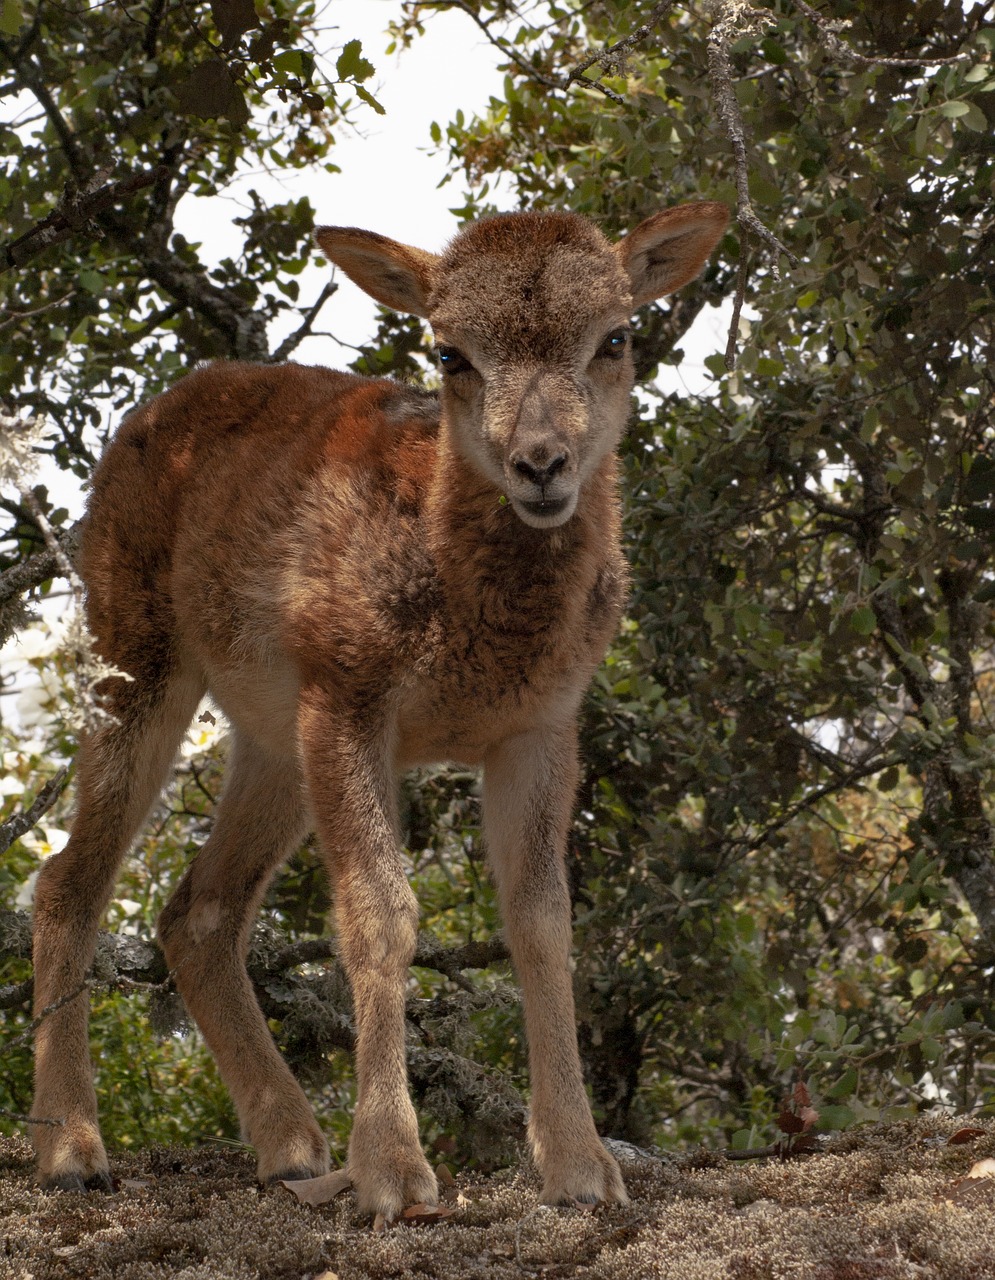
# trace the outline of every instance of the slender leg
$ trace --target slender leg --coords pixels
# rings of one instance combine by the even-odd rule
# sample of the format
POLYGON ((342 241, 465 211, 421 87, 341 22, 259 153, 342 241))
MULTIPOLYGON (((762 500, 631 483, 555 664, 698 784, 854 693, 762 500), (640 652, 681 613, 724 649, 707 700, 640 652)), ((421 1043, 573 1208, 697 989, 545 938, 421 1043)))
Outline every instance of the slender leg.
POLYGON ((83 742, 77 760, 78 807, 70 839, 63 852, 45 862, 37 882, 34 909, 34 1000, 36 1016, 75 992, 80 993, 43 1018, 36 1035, 34 1117, 61 1120, 60 1126, 32 1125, 43 1186, 70 1189, 110 1185, 107 1157, 100 1136, 88 1041, 88 997, 82 987, 93 961, 99 923, 111 895, 119 865, 163 786, 178 746, 203 690, 199 680, 176 672, 150 690, 134 682, 118 682, 115 710, 117 723, 94 732, 83 742))
POLYGON ((254 995, 245 965, 252 923, 273 872, 306 832, 308 821, 299 771, 293 758, 275 757, 237 731, 229 754, 226 783, 211 836, 186 873, 159 919, 159 934, 183 1001, 205 1037, 235 1104, 246 1137, 256 1149, 259 1181, 318 1176, 328 1170, 328 1147, 305 1096, 276 1048, 254 995))
POLYGON ((357 1032, 356 1053, 357 1103, 349 1149, 348 1165, 361 1210, 394 1219, 407 1204, 437 1202, 437 1181, 420 1147, 416 1115, 407 1088, 404 1014, 406 981, 416 942, 419 911, 401 862, 396 831, 396 785, 386 729, 371 729, 375 716, 369 709, 346 724, 323 690, 312 691, 302 700, 301 737, 309 795, 334 887, 339 945, 353 993, 357 1032))
POLYGON ((542 1202, 551 1204, 575 1201, 628 1201, 617 1163, 606 1151, 594 1127, 579 1060, 570 963, 571 912, 564 865, 566 838, 577 784, 576 737, 573 727, 566 731, 540 730, 510 738, 489 752, 484 763, 484 830, 511 954, 523 991, 531 1079, 530 1138, 543 1181, 542 1202))

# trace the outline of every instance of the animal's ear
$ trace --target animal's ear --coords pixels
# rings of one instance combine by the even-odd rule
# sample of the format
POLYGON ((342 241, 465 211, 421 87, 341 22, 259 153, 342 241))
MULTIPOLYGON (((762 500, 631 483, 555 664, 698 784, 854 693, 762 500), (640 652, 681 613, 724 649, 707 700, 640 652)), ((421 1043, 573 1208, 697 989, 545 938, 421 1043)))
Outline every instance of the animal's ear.
POLYGON ((614 247, 631 282, 634 308, 672 292, 696 277, 720 239, 728 223, 730 211, 723 205, 711 201, 677 206, 658 213, 645 220, 614 247))
POLYGON ((354 228, 321 227, 315 232, 318 245, 331 262, 338 266, 361 288, 380 303, 394 310, 427 318, 429 299, 440 260, 436 255, 395 241, 375 233, 354 228))

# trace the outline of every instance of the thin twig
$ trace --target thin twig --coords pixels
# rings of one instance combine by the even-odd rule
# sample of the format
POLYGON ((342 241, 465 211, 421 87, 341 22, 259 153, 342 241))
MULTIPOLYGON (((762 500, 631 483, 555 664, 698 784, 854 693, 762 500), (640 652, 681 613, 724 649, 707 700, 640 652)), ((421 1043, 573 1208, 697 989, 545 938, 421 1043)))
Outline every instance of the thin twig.
POLYGON ((66 786, 69 774, 69 765, 61 767, 57 772, 38 792, 29 808, 21 813, 13 816, 0 826, 0 852, 4 852, 18 839, 37 824, 41 818, 55 803, 66 786))
POLYGON ((536 1206, 519 1221, 516 1228, 514 1245, 515 1249, 515 1261, 520 1270, 528 1275, 538 1275, 541 1268, 529 1265, 522 1259, 521 1244, 522 1232, 527 1222, 541 1212, 548 1212, 547 1207, 541 1204, 536 1206))
POLYGON ((13 984, 0 988, 0 1009, 18 1008, 28 1004, 31 999, 33 990, 33 979, 29 978, 20 983, 13 984))
POLYGON ((724 360, 726 369, 731 372, 736 368, 736 354, 740 316, 744 302, 749 270, 748 244, 745 236, 740 247, 740 256, 736 286, 724 360))
POLYGON ((627 36, 604 48, 590 53, 570 71, 558 76, 551 76, 543 73, 525 58, 506 40, 492 33, 491 22, 482 18, 466 0, 446 0, 450 5, 463 11, 476 23, 491 44, 512 61, 524 74, 544 87, 564 91, 574 84, 598 91, 617 104, 623 104, 625 100, 621 95, 596 79, 589 78, 585 73, 596 64, 600 66, 603 74, 610 74, 619 69, 621 60, 620 55, 644 39, 668 10, 674 6, 677 0, 659 0, 644 22, 627 36))
POLYGON ((23 1114, 14 1112, 6 1108, 0 1107, 0 1116, 13 1121, 26 1124, 44 1125, 54 1127, 63 1127, 66 1122, 62 1119, 53 1119, 38 1117, 33 1117, 23 1114))
POLYGON ((796 7, 813 22, 820 32, 827 51, 836 58, 862 67, 893 66, 913 68, 927 65, 932 66, 950 65, 971 56, 965 53, 943 58, 918 57, 914 58, 897 58, 886 56, 871 56, 860 54, 838 36, 837 32, 850 26, 850 20, 830 20, 825 18, 804 0, 795 0, 796 7))
POLYGON ((23 503, 32 516, 59 571, 68 581, 75 599, 81 604, 84 591, 83 583, 62 546, 55 532, 42 509, 35 494, 29 490, 23 490, 20 495, 23 503))
MULTIPOLYGON (((754 212, 749 193, 749 177, 744 124, 733 85, 734 74, 729 53, 729 45, 742 34, 733 16, 723 16, 709 34, 707 43, 709 68, 718 112, 734 151, 737 198, 737 218, 744 230, 754 235, 777 253, 783 253, 794 266, 800 260, 780 239, 763 224, 754 212)), ((778 274, 775 259, 774 272, 778 274)))
POLYGON ((324 304, 337 291, 338 286, 335 282, 329 281, 324 286, 316 301, 307 311, 300 326, 281 343, 272 356, 274 362, 284 361, 293 352, 303 339, 311 333, 313 324, 324 304))
POLYGON ((5 1055, 30 1040, 34 1033, 41 1025, 46 1018, 59 1009, 76 999, 91 987, 91 979, 88 977, 73 990, 41 1010, 23 1031, 2 1046, 5 1055))
POLYGON ((604 72, 609 73, 617 68, 619 61, 619 54, 632 47, 650 34, 653 29, 667 11, 673 7, 677 0, 660 0, 649 15, 646 21, 627 36, 599 51, 591 54, 569 72, 565 78, 567 84, 574 82, 580 82, 597 88, 614 101, 621 103, 624 99, 598 82, 587 79, 584 73, 595 63, 599 64, 604 72))
POLYGON ((68 580, 74 601, 75 609, 68 636, 75 646, 75 676, 80 724, 82 728, 93 729, 114 723, 114 718, 105 706, 103 697, 96 692, 96 687, 110 675, 131 681, 131 676, 105 663, 94 650, 92 638, 84 622, 84 584, 70 561, 34 493, 23 489, 21 499, 40 531, 60 573, 68 580))
POLYGON ((36 316, 63 304, 75 295, 76 290, 72 289, 61 297, 44 303, 39 306, 29 310, 21 311, 6 309, 6 318, 0 319, 0 332, 12 327, 29 318, 36 316))

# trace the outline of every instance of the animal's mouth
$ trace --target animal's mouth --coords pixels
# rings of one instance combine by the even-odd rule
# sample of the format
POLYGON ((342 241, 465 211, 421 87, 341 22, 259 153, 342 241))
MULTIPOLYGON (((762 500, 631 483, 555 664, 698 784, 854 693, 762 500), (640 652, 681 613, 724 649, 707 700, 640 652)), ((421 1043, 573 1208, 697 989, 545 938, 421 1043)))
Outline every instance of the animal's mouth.
POLYGON ((519 498, 512 498, 512 502, 518 516, 526 524, 536 529, 551 528, 564 524, 573 514, 577 503, 578 493, 572 492, 565 496, 557 497, 543 497, 537 500, 526 500, 519 498))
POLYGON ((521 507, 531 515, 538 518, 553 518, 563 513, 570 504, 570 496, 559 498, 550 498, 544 497, 536 501, 529 501, 519 500, 521 507))

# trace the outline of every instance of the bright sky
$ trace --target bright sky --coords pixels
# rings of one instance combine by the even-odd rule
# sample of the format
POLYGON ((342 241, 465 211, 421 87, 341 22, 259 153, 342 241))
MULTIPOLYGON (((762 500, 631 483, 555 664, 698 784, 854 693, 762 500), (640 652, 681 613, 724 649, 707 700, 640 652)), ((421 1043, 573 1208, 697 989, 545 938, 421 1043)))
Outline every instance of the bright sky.
MULTIPOLYGON (((342 173, 296 172, 270 180, 258 174, 238 184, 234 194, 216 199, 209 224, 205 225, 203 199, 180 206, 177 228, 218 257, 231 251, 231 220, 241 213, 236 192, 253 187, 272 194, 277 188, 280 200, 308 195, 320 224, 362 227, 429 250, 439 250, 457 229, 457 220, 448 210, 463 203, 459 178, 439 189, 447 168, 444 154, 431 154, 430 124, 436 120, 443 129, 460 108, 468 116, 485 108, 490 94, 499 94, 503 75, 497 70, 498 54, 464 13, 454 9, 425 15, 426 37, 388 57, 386 27, 400 12, 398 0, 364 0, 363 4, 332 0, 321 16, 323 24, 339 28, 326 33, 328 46, 361 38, 364 54, 377 70, 368 87, 387 112, 383 117, 361 104, 355 114, 358 130, 336 127, 332 159, 342 173)), ((331 332, 348 343, 359 344, 375 331, 376 304, 339 272, 339 290, 326 305, 315 327, 331 332)), ((326 339, 308 339, 293 355, 304 363, 338 364, 355 356, 326 339)), ((311 303, 325 283, 328 267, 311 269, 300 277, 302 307, 311 303)), ((297 326, 291 317, 285 326, 288 332, 297 326)), ((278 341, 284 332, 273 330, 278 341)))
MULTIPOLYGON (((176 226, 191 240, 200 241, 209 255, 219 257, 231 252, 232 219, 242 212, 239 194, 252 186, 269 191, 278 186, 281 200, 308 194, 320 223, 367 228, 428 250, 439 250, 458 227, 450 209, 463 203, 460 176, 440 189, 447 167, 445 153, 431 154, 430 126, 435 120, 443 130, 461 108, 468 118, 486 107, 490 95, 499 96, 504 75, 496 68, 501 56, 465 14, 454 8, 425 15, 426 35, 406 50, 387 57, 387 23, 399 13, 398 0, 366 0, 362 5, 344 0, 330 0, 321 21, 339 30, 329 32, 328 45, 361 38, 365 55, 377 69, 370 87, 387 112, 383 117, 366 108, 357 113, 358 131, 336 128, 332 158, 342 173, 296 172, 270 181, 259 174, 236 185, 232 194, 216 198, 205 223, 204 199, 181 204, 176 226)), ((680 370, 664 368, 657 383, 665 390, 700 395, 713 381, 702 363, 705 356, 724 348, 731 305, 721 311, 709 308, 700 317, 680 370)), ((357 346, 375 332, 376 304, 339 272, 339 290, 325 306, 315 329, 357 346)), ((355 354, 326 336, 303 341, 292 357, 304 363, 342 365, 355 354)), ((329 269, 314 267, 302 274, 300 304, 306 308, 319 294, 329 269)), ((491 197, 499 207, 515 208, 511 182, 491 184, 491 197)), ((272 335, 278 341, 298 323, 292 315, 272 335)))

